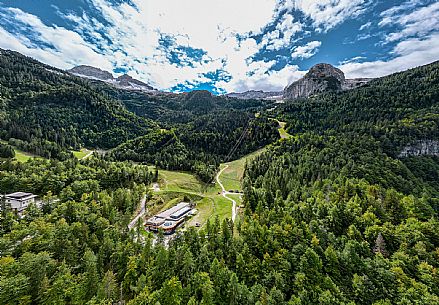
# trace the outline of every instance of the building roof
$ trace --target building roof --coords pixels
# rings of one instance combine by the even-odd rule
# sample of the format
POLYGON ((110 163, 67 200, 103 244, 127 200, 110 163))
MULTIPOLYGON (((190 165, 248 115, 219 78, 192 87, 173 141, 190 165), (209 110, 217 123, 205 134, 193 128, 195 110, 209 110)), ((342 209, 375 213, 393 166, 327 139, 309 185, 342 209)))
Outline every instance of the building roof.
POLYGON ((175 206, 156 215, 156 217, 166 219, 168 218, 175 213, 181 210, 190 206, 190 203, 185 202, 181 202, 175 206))
POLYGON ((155 216, 152 216, 154 217, 149 218, 146 223, 149 225, 158 226, 164 223, 166 219, 155 216))
POLYGON ((191 208, 189 207, 185 207, 175 212, 171 215, 170 216, 171 219, 178 219, 182 217, 184 215, 190 211, 191 211, 191 208))
POLYGON ((28 199, 37 197, 38 196, 31 193, 19 192, 13 192, 15 193, 8 194, 5 196, 6 198, 19 200, 24 199, 28 199))

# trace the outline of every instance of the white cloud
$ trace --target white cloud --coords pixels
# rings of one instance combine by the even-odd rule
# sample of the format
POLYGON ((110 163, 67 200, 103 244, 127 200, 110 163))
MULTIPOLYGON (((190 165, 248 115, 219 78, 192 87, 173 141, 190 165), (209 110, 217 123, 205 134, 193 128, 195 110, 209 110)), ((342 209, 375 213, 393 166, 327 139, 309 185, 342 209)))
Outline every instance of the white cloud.
POLYGON ((279 50, 288 47, 291 43, 292 39, 295 35, 303 30, 303 24, 299 22, 294 22, 294 17, 290 14, 284 14, 279 22, 276 26, 275 31, 267 32, 262 39, 261 46, 265 46, 269 50, 279 50))
POLYGON ((380 26, 390 25, 395 26, 395 25, 402 29, 396 32, 390 33, 386 38, 387 42, 397 41, 409 37, 420 36, 424 36, 434 31, 439 30, 439 2, 423 7, 419 8, 410 13, 406 13, 399 10, 392 9, 383 13, 384 19, 380 22, 380 26))
POLYGON ((221 82, 217 85, 225 89, 229 92, 243 92, 251 90, 276 91, 282 91, 287 85, 300 78, 305 74, 305 71, 299 71, 299 67, 295 65, 287 65, 279 71, 269 70, 271 64, 270 62, 265 65, 263 64, 257 64, 260 66, 254 68, 253 75, 234 79, 230 82, 221 82))
MULTIPOLYGON (((167 90, 179 84, 195 85, 212 81, 204 75, 220 70, 231 77, 231 81, 220 81, 214 85, 227 91, 264 90, 280 90, 304 74, 297 66, 290 64, 279 70, 279 62, 272 57, 258 60, 253 59, 263 49, 275 52, 289 47, 309 34, 309 27, 302 22, 311 23, 316 32, 326 32, 348 19, 357 17, 370 7, 371 0, 225 0, 206 3, 206 0, 131 0, 134 6, 127 3, 111 4, 105 0, 87 0, 109 23, 104 25, 89 12, 76 15, 71 12, 62 15, 74 29, 70 30, 59 26, 45 24, 37 17, 17 9, 0 8, 0 18, 5 11, 5 18, 17 28, 13 35, 0 26, 0 47, 13 49, 49 64, 62 68, 68 68, 80 64, 89 64, 107 70, 119 67, 128 69, 130 75, 149 83, 157 88, 167 90), (196 61, 179 48, 183 46, 203 50, 206 54, 196 61), (191 64, 179 65, 168 60, 172 50, 180 60, 191 64), (160 39, 166 35, 175 42, 165 49, 160 44, 160 39), (305 22, 297 19, 296 11, 301 11, 305 16, 305 22), (254 35, 262 35, 262 41, 258 43, 254 35)), ((435 60, 438 54, 437 41, 429 29, 438 29, 438 3, 430 5, 430 10, 415 9, 418 1, 412 0, 382 14, 381 26, 396 24, 401 27, 401 33, 391 33, 387 38, 398 43, 393 52, 394 60, 364 63, 345 61, 342 66, 349 76, 379 76, 435 60), (406 7, 412 10, 408 15, 406 7)), ((312 41, 304 45, 291 48, 291 56, 286 61, 309 58, 315 54, 321 45, 321 41, 312 41)), ((360 28, 365 29, 369 22, 360 28)))
POLYGON ((430 63, 434 61, 438 60, 439 48, 439 34, 435 34, 426 39, 412 38, 401 42, 397 44, 393 51, 394 58, 387 61, 380 60, 380 61, 357 63, 351 62, 342 65, 338 67, 345 72, 347 78, 372 77, 381 77, 396 72, 403 71, 410 68, 430 63))
POLYGON ((366 29, 370 28, 371 24, 372 26, 372 21, 371 23, 370 21, 362 25, 359 29, 359 31, 362 31, 366 29))
POLYGON ((394 31, 385 36, 385 42, 390 43, 396 43, 390 54, 392 58, 388 60, 380 60, 369 62, 362 62, 348 61, 341 63, 340 68, 346 73, 347 77, 379 77, 411 68, 417 66, 428 64, 439 59, 439 32, 439 2, 422 7, 418 5, 424 5, 424 1, 414 0, 410 0, 386 10, 379 15, 383 18, 378 25, 382 27, 389 26, 394 31), (394 32, 395 27, 399 30, 394 32))
POLYGON ((311 57, 317 53, 318 49, 321 45, 321 41, 312 41, 303 46, 300 46, 293 48, 293 52, 290 56, 294 59, 306 59, 311 57))
POLYGON ((314 27, 318 30, 327 31, 333 28, 347 19, 356 17, 365 12, 370 1, 364 0, 287 0, 282 2, 281 2, 277 9, 279 11, 286 10, 300 10, 307 16, 312 19, 314 27))
POLYGON ((13 35, 6 31, 0 27, 1 47, 11 49, 39 59, 45 62, 61 68, 67 68, 77 63, 95 63, 99 66, 105 69, 111 69, 111 63, 94 50, 94 45, 86 43, 79 34, 56 26, 50 27, 43 24, 40 19, 30 14, 25 13, 18 9, 9 9, 17 23, 17 27, 23 24, 26 26, 30 26, 35 33, 38 33, 37 40, 45 42, 54 48, 37 46, 35 42, 22 35, 17 34, 13 35))
MULTIPOLYGON (((272 20, 276 0, 259 0, 256 9, 248 9, 255 6, 254 0, 226 0, 213 2, 208 4, 203 0, 172 1, 168 0, 132 0, 133 6, 126 3, 115 5, 103 0, 89 0, 111 25, 104 25, 85 14, 79 16, 70 13, 63 16, 74 25, 73 31, 60 27, 46 25, 37 17, 17 9, 8 9, 10 20, 17 18, 32 31, 33 36, 38 38, 39 43, 34 43, 28 33, 11 35, 2 29, 1 33, 4 38, 0 42, 1 47, 11 48, 50 64, 63 68, 69 68, 78 64, 90 64, 109 71, 116 67, 128 67, 131 75, 147 82, 161 89, 168 89, 185 82, 194 84, 209 81, 203 74, 223 69, 235 79, 251 71, 249 58, 255 55, 260 49, 253 38, 248 38, 248 32, 259 31, 272 20), (163 33, 175 38, 176 44, 204 50, 207 54, 202 60, 182 67, 169 61, 166 54, 171 50, 160 48, 159 40, 163 33), (40 43, 52 44, 54 48, 43 48, 40 43), (93 41, 86 42, 84 36, 93 41), (242 40, 238 36, 247 38, 242 40)), ((178 52, 179 59, 188 60, 186 54, 178 52)))

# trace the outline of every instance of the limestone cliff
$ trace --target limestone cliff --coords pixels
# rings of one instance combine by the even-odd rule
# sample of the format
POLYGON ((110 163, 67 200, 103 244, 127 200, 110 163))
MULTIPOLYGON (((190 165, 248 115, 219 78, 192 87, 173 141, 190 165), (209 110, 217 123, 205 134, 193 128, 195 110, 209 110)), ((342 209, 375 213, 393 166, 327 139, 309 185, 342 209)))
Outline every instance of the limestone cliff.
POLYGON ((327 91, 337 91, 353 89, 367 83, 370 79, 365 78, 359 79, 345 79, 344 73, 339 69, 329 64, 321 63, 312 67, 304 77, 288 86, 284 89, 283 98, 287 99, 306 98, 312 95, 327 91))
POLYGON ((403 148, 403 149, 399 155, 399 157, 420 156, 426 155, 435 156, 439 156, 439 141, 433 140, 423 140, 411 145, 409 145, 403 148))

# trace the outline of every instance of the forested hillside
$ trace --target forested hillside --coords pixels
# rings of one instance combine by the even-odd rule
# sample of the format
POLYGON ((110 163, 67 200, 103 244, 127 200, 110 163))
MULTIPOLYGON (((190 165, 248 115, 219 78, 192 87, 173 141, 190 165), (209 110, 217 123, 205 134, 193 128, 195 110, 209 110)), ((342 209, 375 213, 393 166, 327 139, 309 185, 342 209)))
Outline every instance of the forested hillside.
MULTIPOLYGON (((228 109, 220 104, 226 101, 197 92, 179 97, 143 96, 137 100, 136 93, 126 93, 131 99, 116 97, 119 91, 104 90, 108 96, 120 100, 140 117, 156 120, 161 128, 122 143, 107 156, 79 161, 36 160, 20 163, 9 159, 0 166, 0 192, 27 189, 42 195, 47 192, 42 209, 30 208, 25 218, 20 218, 8 211, 1 213, 0 262, 0 304, 127 304, 131 305, 224 304, 293 305, 304 304, 369 304, 378 305, 439 304, 439 157, 425 152, 419 156, 400 156, 401 148, 419 141, 437 141, 439 63, 429 65, 375 80, 363 87, 346 92, 317 95, 308 99, 287 102, 272 112, 264 112, 255 120, 253 112, 266 106, 263 102, 252 101, 248 107, 238 102, 228 109), (248 138, 235 154, 240 155, 274 141, 275 121, 268 118, 273 117, 286 123, 291 138, 276 141, 246 165, 243 181, 243 208, 235 223, 210 221, 202 228, 188 228, 168 243, 161 235, 142 234, 142 225, 135 230, 127 230, 129 218, 143 194, 150 196, 146 186, 156 178, 145 165, 114 161, 119 158, 154 163, 164 167, 197 170, 197 166, 216 166, 226 155, 243 129, 248 126, 248 138), (169 111, 176 114, 175 121, 165 113, 169 111), (59 195, 60 201, 51 200, 51 194, 59 195), (162 99, 168 101, 161 105, 157 101, 162 99)), ((11 150, 4 144, 1 149, 6 155, 11 150)))
POLYGON ((309 98, 288 102, 277 110, 279 115, 284 117, 288 124, 288 128, 291 133, 299 133, 307 131, 321 132, 325 131, 342 132, 351 132, 370 135, 381 142, 386 152, 394 156, 401 151, 403 146, 417 140, 438 138, 439 106, 439 61, 431 64, 371 81, 360 88, 340 93, 328 93, 309 98))
POLYGON ((184 124, 176 124, 172 129, 154 132, 127 142, 112 150, 109 156, 117 160, 133 160, 139 162, 145 162, 156 165, 163 169, 182 170, 192 171, 204 182, 212 181, 220 163, 225 161, 228 156, 230 160, 252 152, 278 139, 277 124, 267 119, 255 119, 252 113, 234 110, 217 110, 204 115, 194 116, 191 122, 184 124), (235 151, 231 149, 238 143, 235 151))
POLYGON ((90 83, 69 75, 63 71, 40 63, 13 51, 0 50, 0 122, 1 128, 0 137, 4 139, 15 138, 29 142, 39 142, 46 140, 54 143, 61 148, 79 148, 85 145, 90 147, 111 148, 129 139, 143 134, 156 126, 152 121, 141 118, 126 110, 123 104, 100 91, 90 83))
POLYGON ((202 181, 210 182, 213 178, 220 162, 224 160, 246 130, 244 139, 229 158, 236 158, 251 152, 276 140, 278 135, 275 123, 264 119, 255 119, 255 112, 267 106, 267 102, 254 100, 246 101, 230 98, 214 96, 206 91, 196 91, 184 94, 154 94, 118 89, 101 82, 84 80, 73 76, 61 70, 48 66, 15 52, 0 50, 0 123, 2 127, 0 137, 23 150, 45 157, 65 160, 72 156, 68 149, 78 149, 82 147, 108 149, 118 147, 107 156, 113 160, 131 160, 157 165, 162 168, 194 171, 202 181))

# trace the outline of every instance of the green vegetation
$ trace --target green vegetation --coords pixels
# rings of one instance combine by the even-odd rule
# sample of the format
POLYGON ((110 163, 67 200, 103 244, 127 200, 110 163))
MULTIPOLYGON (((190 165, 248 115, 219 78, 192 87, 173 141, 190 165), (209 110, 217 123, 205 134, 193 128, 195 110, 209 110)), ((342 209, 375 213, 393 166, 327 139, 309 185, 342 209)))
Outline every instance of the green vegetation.
POLYGON ((78 151, 72 151, 73 155, 78 159, 82 159, 88 155, 91 151, 85 148, 82 148, 78 151))
POLYGON ((31 158, 38 157, 34 155, 23 151, 19 149, 14 146, 8 144, 8 142, 0 140, 0 149, 2 148, 6 151, 3 153, 0 152, 0 157, 3 158, 14 158, 18 161, 21 162, 25 162, 31 158))
MULTIPOLYGON (((188 198, 192 199, 196 204, 196 208, 199 210, 199 214, 188 224, 193 225, 197 222, 201 224, 205 224, 208 218, 213 220, 218 217, 222 220, 231 217, 231 203, 219 194, 218 194, 221 190, 218 185, 208 184, 199 181, 193 174, 182 172, 159 170, 159 183, 160 191, 155 193, 155 197, 159 197, 162 204, 159 206, 159 210, 162 210, 188 198)), ((152 201, 157 201, 157 198, 153 198, 152 201)))
MULTIPOLYGON (((208 184, 201 182, 192 174, 184 172, 161 170, 159 172, 159 183, 160 191, 156 192, 156 196, 161 197, 158 201, 162 203, 157 209, 157 207, 152 211, 157 212, 175 204, 184 199, 184 197, 192 198, 196 195, 195 199, 196 207, 200 212, 188 222, 188 226, 193 226, 197 223, 204 225, 209 220, 214 221, 217 216, 221 221, 227 218, 231 218, 232 210, 232 202, 222 196, 222 191, 216 180, 214 184, 208 184)), ((226 189, 241 192, 242 190, 241 184, 246 164, 265 151, 261 149, 240 159, 219 165, 222 170, 227 164, 227 169, 221 172, 219 179, 226 189)), ((239 206, 242 202, 242 196, 238 194, 229 194, 228 197, 234 199, 239 206)), ((157 198, 153 198, 151 202, 157 202, 157 198)), ((149 170, 155 170, 152 165, 149 170)))
POLYGON ((265 150, 261 149, 248 155, 244 157, 221 165, 220 170, 227 166, 227 168, 222 171, 220 178, 224 186, 227 191, 231 190, 242 192, 242 181, 244 173, 245 165, 259 155, 265 150))
POLYGON ((8 140, 12 138, 19 139, 26 148, 16 145, 21 149, 44 157, 64 160, 70 148, 77 149, 84 146, 91 147, 112 148, 128 140, 139 136, 152 129, 156 128, 156 124, 146 119, 137 116, 126 110, 122 103, 112 98, 89 82, 70 75, 61 70, 45 65, 13 51, 0 50, 0 138, 8 140))
POLYGON ((278 121, 279 125, 279 130, 278 128, 280 136, 283 139, 287 139, 293 137, 286 131, 285 126, 286 128, 286 122, 282 122, 278 121))
POLYGON ((25 162, 32 158, 36 157, 36 156, 29 153, 27 153, 17 149, 14 149, 15 153, 15 159, 20 162, 25 162))
POLYGON ((228 157, 234 158, 243 156, 275 141, 278 137, 275 123, 264 118, 258 119, 253 119, 250 113, 236 110, 222 110, 194 117, 190 123, 176 125, 173 129, 164 131, 154 132, 127 142, 119 146, 110 153, 109 157, 116 160, 133 160, 138 162, 155 163, 159 168, 171 170, 182 170, 194 172, 199 179, 205 182, 212 182, 220 163, 228 157), (241 144, 228 156, 237 142, 241 144))
MULTIPOLYGON (((236 188, 241 177, 244 209, 234 223, 230 222, 231 202, 220 195, 219 185, 204 184, 191 173, 163 170, 156 172, 141 164, 114 161, 120 158, 146 160, 165 168, 180 157, 180 153, 199 153, 200 157, 190 159, 206 166, 220 166, 231 147, 222 147, 217 158, 214 150, 230 139, 230 146, 249 122, 247 114, 257 110, 262 115, 253 121, 248 143, 236 156, 278 138, 276 125, 263 110, 263 102, 250 101, 251 109, 241 101, 229 100, 232 111, 225 111, 219 100, 201 91, 177 97, 150 97, 137 93, 124 93, 96 85, 85 90, 103 89, 81 109, 113 109, 103 116, 122 123, 118 127, 102 125, 91 133, 80 131, 78 125, 87 128, 92 123, 106 123, 87 115, 83 121, 67 118, 63 122, 74 125, 71 129, 50 119, 59 117, 48 110, 49 99, 34 99, 33 86, 52 87, 52 76, 33 70, 18 77, 23 86, 2 85, 0 95, 13 105, 18 100, 39 103, 28 107, 27 113, 39 113, 48 125, 40 129, 20 127, 24 135, 12 137, 24 140, 27 132, 35 132, 24 143, 47 154, 62 147, 57 159, 32 159, 23 164, 10 158, 0 164, 0 192, 29 191, 44 196, 41 209, 31 205, 22 218, 12 212, 2 200, 0 220, 0 304, 206 304, 272 304, 281 305, 320 304, 363 304, 372 305, 439 304, 439 184, 439 158, 426 148, 421 155, 400 153, 404 147, 418 143, 436 143, 438 139, 439 62, 375 80, 363 87, 346 92, 325 93, 305 100, 288 101, 269 114, 286 124, 290 137, 271 144, 248 160, 231 161, 224 175, 225 186, 236 188), (140 200, 146 193, 151 213, 186 199, 197 201, 199 213, 189 224, 201 223, 201 229, 188 226, 170 242, 160 234, 153 236, 142 231, 141 224, 131 231, 127 226, 140 200), (117 142, 117 155, 79 160, 68 156, 61 162, 64 150, 102 141, 104 133, 109 147, 117 142), (211 118, 213 123, 198 121, 195 116, 209 118, 213 114, 224 113, 224 120, 211 118), (165 131, 144 126, 151 119, 160 122, 165 131), (144 127, 139 135, 131 129, 138 123, 126 122, 130 117, 144 127), (156 179, 161 190, 152 194, 146 190, 156 179), (138 114, 129 113, 116 99, 138 114), (40 80, 35 84, 31 81, 32 72, 40 80), (57 136, 63 135, 66 145, 58 142, 57 136), (239 113, 243 120, 235 120, 239 113)), ((13 78, 7 69, 0 74, 0 84, 13 84, 13 78)), ((84 95, 65 95, 64 109, 70 97, 79 104, 84 95)), ((8 127, 2 136, 9 139, 12 128, 8 127)), ((6 106, 8 115, 18 112, 6 106)), ((238 194, 227 195, 237 200, 238 194)))

